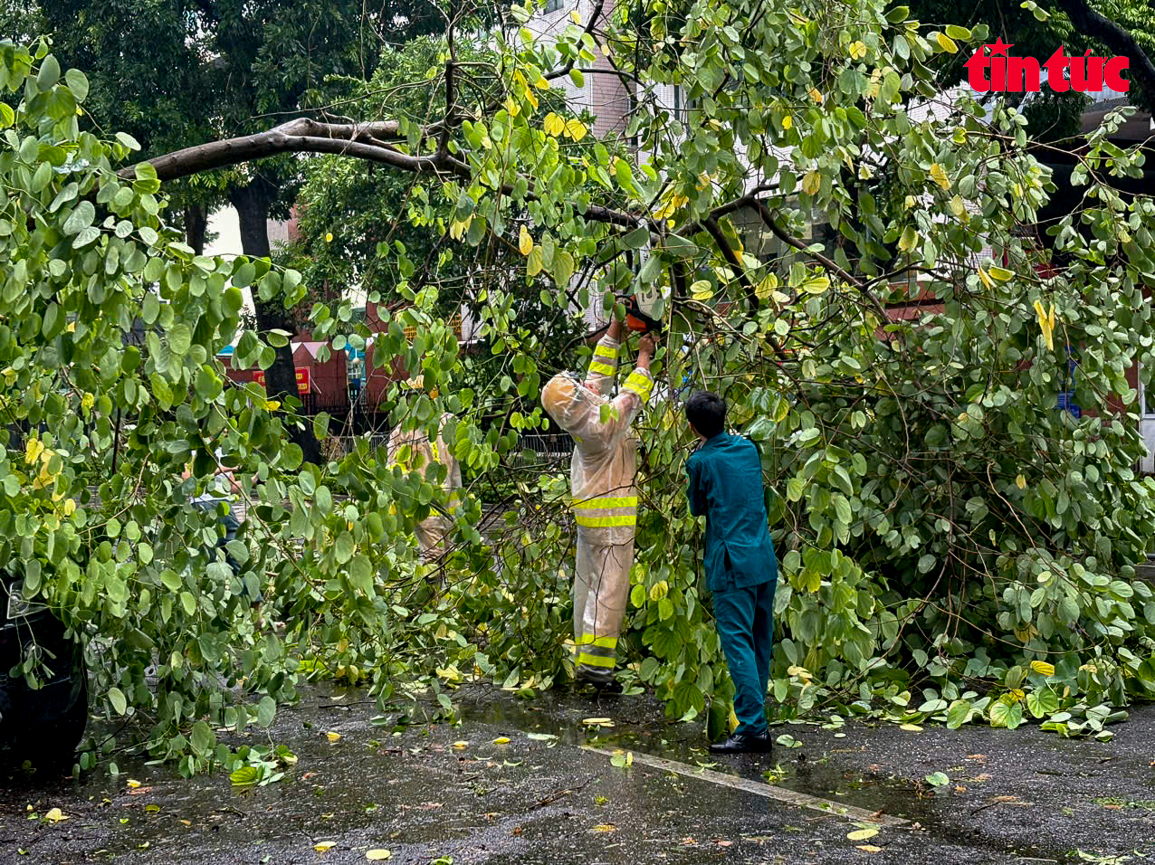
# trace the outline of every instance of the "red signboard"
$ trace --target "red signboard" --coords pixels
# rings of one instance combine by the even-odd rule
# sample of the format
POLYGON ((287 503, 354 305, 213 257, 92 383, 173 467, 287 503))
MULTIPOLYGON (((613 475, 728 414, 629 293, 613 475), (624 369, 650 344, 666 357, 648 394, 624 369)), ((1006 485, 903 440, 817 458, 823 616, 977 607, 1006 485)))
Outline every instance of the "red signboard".
MULTIPOLYGON (((310 381, 309 370, 306 368, 296 368, 295 371, 297 386, 299 394, 307 394, 310 389, 310 381)), ((254 381, 264 387, 266 386, 265 371, 256 371, 254 374, 254 381)))

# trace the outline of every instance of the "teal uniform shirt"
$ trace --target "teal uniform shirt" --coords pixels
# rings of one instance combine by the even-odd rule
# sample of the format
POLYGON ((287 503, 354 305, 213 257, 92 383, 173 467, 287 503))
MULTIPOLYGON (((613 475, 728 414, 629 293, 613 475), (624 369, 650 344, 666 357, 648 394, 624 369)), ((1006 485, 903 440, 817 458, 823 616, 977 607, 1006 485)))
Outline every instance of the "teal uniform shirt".
POLYGON ((760 456, 756 446, 748 439, 722 432, 708 440, 687 459, 689 511, 694 516, 707 515, 704 561, 708 587, 713 592, 754 586, 777 580, 777 563, 768 527, 760 456))

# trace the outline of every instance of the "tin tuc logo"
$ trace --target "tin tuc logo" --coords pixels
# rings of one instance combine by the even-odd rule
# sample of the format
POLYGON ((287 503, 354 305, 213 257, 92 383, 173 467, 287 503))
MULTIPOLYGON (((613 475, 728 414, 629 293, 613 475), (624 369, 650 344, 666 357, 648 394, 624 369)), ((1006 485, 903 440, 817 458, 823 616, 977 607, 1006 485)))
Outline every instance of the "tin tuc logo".
POLYGON ((965 64, 969 86, 977 92, 1039 92, 1044 75, 1048 86, 1055 92, 1101 92, 1106 87, 1119 92, 1127 92, 1130 82, 1121 76, 1129 67, 1129 59, 1125 57, 1091 57, 1089 49, 1084 56, 1066 56, 1061 45, 1044 64, 1032 57, 1010 57, 1008 51, 1013 44, 1002 43, 1001 36, 995 43, 982 46, 965 64))

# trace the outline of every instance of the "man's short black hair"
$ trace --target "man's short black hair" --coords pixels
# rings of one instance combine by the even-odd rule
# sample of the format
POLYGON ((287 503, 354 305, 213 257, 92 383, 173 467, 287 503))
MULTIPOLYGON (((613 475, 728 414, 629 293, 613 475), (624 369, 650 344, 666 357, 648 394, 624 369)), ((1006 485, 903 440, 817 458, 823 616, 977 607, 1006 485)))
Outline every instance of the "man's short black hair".
POLYGON ((698 391, 689 398, 685 405, 686 418, 701 435, 710 438, 722 432, 724 428, 727 407, 724 399, 717 394, 707 391, 698 391))

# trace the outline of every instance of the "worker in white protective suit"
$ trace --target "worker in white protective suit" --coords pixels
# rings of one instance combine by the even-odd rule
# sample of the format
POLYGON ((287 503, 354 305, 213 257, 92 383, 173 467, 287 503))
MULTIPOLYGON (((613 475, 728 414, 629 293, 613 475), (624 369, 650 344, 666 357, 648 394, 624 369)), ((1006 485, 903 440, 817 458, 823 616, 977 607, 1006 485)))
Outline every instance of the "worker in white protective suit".
MULTIPOLYGON (((415 527, 423 559, 431 561, 441 558, 446 552, 445 542, 453 527, 452 512, 459 506, 462 483, 461 471, 458 461, 441 435, 454 417, 446 413, 442 416, 436 441, 432 444, 425 429, 404 430, 400 423, 392 430, 387 446, 389 465, 399 465, 406 471, 418 471, 424 475, 430 466, 435 463, 446 466, 446 474, 440 484, 447 494, 448 513, 443 513, 434 508, 428 517, 415 527)), ((423 390, 423 377, 419 376, 406 384, 415 390, 423 390)), ((430 395, 435 398, 438 392, 434 390, 430 395)))
POLYGON ((649 369, 656 345, 654 336, 642 337, 636 368, 626 379, 619 394, 611 400, 623 327, 615 320, 596 346, 585 381, 570 372, 552 377, 542 393, 545 410, 576 441, 571 470, 573 508, 577 525, 577 547, 574 590, 574 629, 577 682, 593 684, 598 689, 616 688, 614 674, 616 647, 626 609, 636 524, 637 494, 635 479, 637 464, 637 441, 630 433, 631 424, 650 396, 654 385, 649 369))

